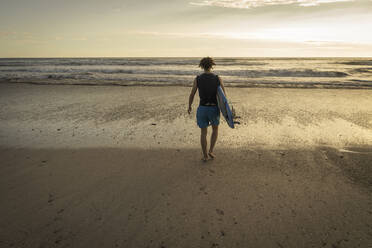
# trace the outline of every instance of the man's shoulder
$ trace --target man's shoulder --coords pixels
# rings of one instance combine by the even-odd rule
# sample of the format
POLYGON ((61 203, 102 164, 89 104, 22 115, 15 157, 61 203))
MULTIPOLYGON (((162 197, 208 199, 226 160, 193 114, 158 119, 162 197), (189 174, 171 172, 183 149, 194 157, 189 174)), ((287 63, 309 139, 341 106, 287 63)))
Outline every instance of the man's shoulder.
POLYGON ((214 73, 210 72, 211 73, 206 73, 204 72, 196 76, 199 77, 217 77, 218 75, 214 73))

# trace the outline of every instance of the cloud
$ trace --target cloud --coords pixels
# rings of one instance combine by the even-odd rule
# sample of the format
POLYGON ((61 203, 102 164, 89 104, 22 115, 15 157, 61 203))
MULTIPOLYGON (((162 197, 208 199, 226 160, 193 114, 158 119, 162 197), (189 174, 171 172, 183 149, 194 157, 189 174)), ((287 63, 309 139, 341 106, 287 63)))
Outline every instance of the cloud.
POLYGON ((258 39, 260 38, 258 34, 256 33, 251 32, 247 33, 227 32, 188 32, 184 33, 178 32, 162 32, 142 31, 136 31, 131 33, 136 34, 143 35, 158 36, 162 36, 178 38, 209 38, 230 39, 258 39))
POLYGON ((193 5, 204 6, 212 6, 230 8, 234 8, 247 9, 266 6, 279 5, 285 5, 294 4, 305 7, 311 6, 315 6, 326 3, 347 2, 351 2, 355 0, 204 0, 197 2, 189 2, 193 5))
POLYGON ((165 32, 143 31, 128 32, 131 34, 154 36, 160 36, 168 38, 181 39, 189 38, 190 39, 216 39, 233 41, 233 40, 245 42, 263 42, 292 43, 308 45, 320 47, 341 46, 353 44, 354 45, 366 45, 372 43, 353 38, 352 34, 348 39, 340 35, 334 36, 330 34, 328 29, 323 30, 312 28, 302 28, 304 29, 296 28, 277 28, 275 29, 263 29, 259 31, 249 32, 184 32, 186 33, 178 32, 165 32), (319 30, 316 35, 314 30, 319 30))
POLYGON ((16 37, 14 36, 18 35, 18 33, 13 31, 0 31, 0 38, 7 38, 16 37))
POLYGON ((70 40, 74 41, 85 41, 89 40, 85 37, 75 37, 70 40))

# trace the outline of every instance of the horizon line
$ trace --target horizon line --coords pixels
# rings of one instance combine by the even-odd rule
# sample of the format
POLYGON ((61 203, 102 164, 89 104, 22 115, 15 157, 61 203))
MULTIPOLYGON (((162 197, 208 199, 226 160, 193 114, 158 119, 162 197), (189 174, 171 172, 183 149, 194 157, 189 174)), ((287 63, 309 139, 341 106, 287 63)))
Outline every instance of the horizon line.
POLYGON ((208 56, 214 58, 368 58, 372 59, 372 56, 297 56, 299 57, 293 56, 211 56, 207 55, 207 56, 89 56, 83 57, 79 56, 73 57, 65 56, 67 57, 59 57, 61 56, 55 57, 0 57, 0 59, 72 59, 93 58, 199 58, 208 57, 208 56))

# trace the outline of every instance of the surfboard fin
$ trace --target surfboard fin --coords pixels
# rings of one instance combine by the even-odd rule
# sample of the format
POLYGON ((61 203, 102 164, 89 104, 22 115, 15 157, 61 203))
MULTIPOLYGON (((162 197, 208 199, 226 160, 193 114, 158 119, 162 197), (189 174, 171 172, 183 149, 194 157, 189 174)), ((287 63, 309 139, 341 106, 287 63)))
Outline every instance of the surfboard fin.
POLYGON ((235 119, 236 115, 236 113, 234 108, 231 104, 232 108, 232 111, 231 109, 232 115, 232 119, 235 119))

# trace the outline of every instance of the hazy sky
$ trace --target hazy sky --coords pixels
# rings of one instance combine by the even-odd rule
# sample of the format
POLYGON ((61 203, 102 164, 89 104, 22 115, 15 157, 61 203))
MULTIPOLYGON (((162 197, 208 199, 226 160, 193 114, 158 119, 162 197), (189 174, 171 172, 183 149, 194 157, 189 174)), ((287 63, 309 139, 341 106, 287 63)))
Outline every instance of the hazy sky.
POLYGON ((372 0, 0 0, 0 57, 65 57, 106 56, 110 57, 141 56, 187 56, 198 57, 207 55, 212 56, 372 56, 372 0))

